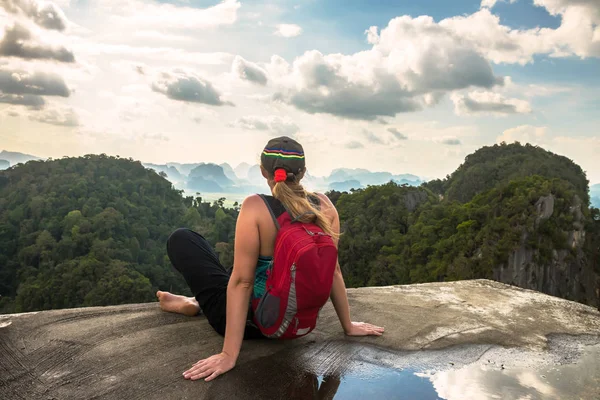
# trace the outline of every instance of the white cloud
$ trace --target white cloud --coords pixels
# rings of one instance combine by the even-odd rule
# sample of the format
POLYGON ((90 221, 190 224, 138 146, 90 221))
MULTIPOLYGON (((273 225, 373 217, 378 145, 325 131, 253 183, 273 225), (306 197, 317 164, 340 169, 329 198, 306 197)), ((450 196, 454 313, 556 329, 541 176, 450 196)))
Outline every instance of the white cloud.
POLYGON ((231 25, 237 21, 237 12, 241 5, 239 1, 233 0, 225 0, 214 6, 203 9, 176 5, 166 3, 148 2, 137 0, 101 0, 95 6, 96 12, 108 14, 113 22, 122 26, 133 26, 139 29, 146 28, 152 30, 173 29, 177 30, 186 29, 206 29, 213 28, 223 25, 231 25))
POLYGON ((496 0, 481 0, 481 4, 480 7, 482 8, 486 7, 488 8, 492 8, 495 4, 498 1, 496 0))
MULTIPOLYGON (((375 120, 381 117, 392 117, 399 113, 415 111, 437 104, 445 93, 477 86, 488 91, 472 91, 469 95, 455 95, 453 99, 458 113, 470 114, 475 112, 501 114, 532 112, 528 101, 489 91, 493 86, 501 86, 504 80, 494 75, 489 62, 525 64, 532 61, 535 54, 562 55, 569 52, 579 55, 588 55, 574 43, 567 43, 560 33, 569 22, 568 14, 584 8, 595 16, 591 1, 580 0, 561 7, 550 8, 563 16, 563 23, 559 29, 539 28, 524 30, 513 29, 500 23, 500 19, 485 7, 472 15, 448 18, 437 23, 429 16, 414 18, 406 16, 395 18, 379 33, 376 26, 366 31, 368 42, 373 45, 372 49, 349 55, 335 54, 325 55, 315 50, 306 52, 290 65, 277 59, 277 66, 268 66, 267 71, 276 70, 274 77, 281 89, 274 95, 274 100, 289 104, 308 113, 323 113, 351 119, 375 120)), ((594 41, 582 34, 583 41, 589 44, 594 41)), ((536 0, 540 2, 549 2, 552 0, 536 0)))
POLYGON ((367 35, 367 42, 373 45, 377 44, 379 41, 379 36, 378 27, 376 26, 372 26, 367 30, 365 32, 367 35))
MULTIPOLYGON (((501 25, 498 17, 491 14, 489 8, 485 8, 469 16, 451 18, 440 22, 446 24, 458 34, 471 41, 495 63, 523 63, 533 62, 533 56, 537 54, 548 54, 554 57, 566 57, 574 55, 580 57, 600 57, 600 3, 596 0, 534 0, 534 5, 546 8, 549 13, 561 17, 561 24, 557 29, 545 28, 536 28, 524 30, 512 29, 507 26, 501 25)), ((485 3, 495 3, 493 0, 485 3)))
POLYGON ((505 77, 504 85, 498 90, 507 95, 514 96, 522 96, 527 98, 540 97, 545 97, 572 92, 574 87, 544 84, 521 84, 513 82, 511 77, 505 77))
POLYGON ((0 112, 0 117, 13 117, 18 118, 23 116, 22 108, 21 107, 13 106, 8 106, 10 107, 3 108, 0 112))
POLYGON ((46 29, 62 31, 66 29, 68 21, 61 9, 51 2, 47 2, 34 0, 3 0, 0 6, 6 10, 9 13, 29 19, 33 21, 38 25, 46 29))
POLYGON ((171 141, 169 137, 163 134, 157 133, 159 134, 153 134, 145 133, 140 136, 144 139, 160 142, 166 142, 171 141))
POLYGON ((193 40, 193 38, 185 35, 167 34, 166 33, 154 30, 143 30, 137 31, 133 35, 137 38, 149 39, 154 40, 167 41, 188 42, 193 40))
POLYGON ((465 115, 486 114, 506 116, 506 115, 531 112, 531 107, 528 101, 512 98, 507 98, 498 93, 486 91, 476 91, 465 94, 461 94, 455 93, 450 95, 455 107, 455 113, 458 115, 465 115))
POLYGON ((490 9, 494 7, 496 3, 501 2, 510 2, 511 4, 516 2, 518 0, 481 0, 481 4, 480 7, 483 8, 490 8, 490 9))
POLYGON ((552 139, 547 145, 548 150, 568 157, 581 166, 586 173, 589 180, 595 183, 600 182, 600 174, 598 170, 598 154, 600 154, 600 137, 596 135, 592 137, 572 136, 558 136, 552 139))
POLYGON ((171 47, 135 46, 123 44, 111 44, 85 40, 73 41, 72 49, 78 54, 94 57, 105 56, 115 56, 128 59, 137 58, 158 62, 170 64, 175 63, 178 65, 184 64, 197 65, 212 65, 217 66, 231 63, 235 56, 226 52, 201 52, 189 51, 179 48, 171 47))
POLYGON ((552 14, 561 16, 561 25, 555 30, 547 30, 543 32, 546 40, 551 41, 554 46, 552 55, 558 57, 576 55, 580 57, 600 57, 600 3, 596 0, 534 0, 534 4, 540 6, 544 7, 552 14))
POLYGON ((61 76, 55 74, 42 72, 30 72, 22 70, 12 70, 0 66, 0 92, 7 94, 21 95, 54 96, 69 97, 70 91, 61 76))
POLYGON ((66 18, 63 12, 55 4, 36 0, 8 0, 0 2, 0 64, 8 65, 12 68, 31 71, 36 70, 62 74, 66 69, 55 62, 68 64, 76 69, 84 67, 82 65, 75 66, 75 57, 73 51, 65 46, 68 41, 68 27, 72 25, 66 18), (52 65, 43 61, 53 61, 52 65))
POLYGON ((597 0, 533 0, 534 5, 540 6, 545 8, 553 15, 557 15, 565 13, 572 7, 590 7, 591 10, 595 10, 596 13, 600 12, 600 5, 597 0))
POLYGON ((458 138, 454 137, 448 137, 446 138, 442 138, 438 139, 438 143, 444 144, 445 145, 456 146, 461 145, 461 141, 458 138))
POLYGON ((398 140, 406 140, 409 138, 401 132, 396 128, 391 127, 386 130, 391 133, 397 141, 398 140))
POLYGON ((399 113, 419 110, 436 102, 445 92, 472 87, 490 88, 503 83, 503 79, 495 76, 489 63, 472 45, 429 17, 413 18, 405 16, 393 19, 376 39, 374 30, 369 31, 370 41, 374 43, 372 49, 350 55, 334 54, 325 55, 315 50, 306 52, 295 60, 292 66, 275 57, 270 62, 278 65, 266 68, 277 72, 273 76, 281 88, 273 98, 278 101, 282 101, 310 113, 324 113, 351 119, 376 120, 380 117, 392 117, 399 113))
MULTIPOLYGON (((61 104, 66 108, 78 105, 94 112, 89 118, 74 109, 80 130, 108 131, 115 137, 98 148, 85 143, 90 152, 116 149, 133 156, 196 160, 214 157, 227 134, 240 143, 231 157, 245 157, 256 140, 274 132, 293 135, 313 144, 316 168, 329 169, 347 162, 361 148, 378 150, 377 156, 354 157, 353 163, 441 176, 453 171, 468 153, 496 138, 499 131, 484 119, 464 119, 465 125, 448 127, 453 113, 509 115, 502 122, 526 118, 507 114, 529 112, 533 103, 536 107, 536 115, 549 117, 558 110, 554 98, 533 102, 532 97, 556 95, 577 89, 577 81, 567 88, 550 85, 537 78, 538 85, 522 80, 517 84, 494 73, 495 64, 517 64, 499 69, 520 76, 517 65, 531 63, 536 55, 592 57, 599 37, 596 1, 535 0, 563 20, 560 28, 512 29, 491 12, 494 0, 474 14, 443 19, 400 17, 365 31, 362 52, 337 52, 349 46, 336 37, 326 38, 331 44, 315 42, 312 48, 308 37, 295 39, 298 51, 272 35, 284 14, 278 9, 226 1, 214 7, 194 8, 187 0, 164 6, 153 0, 96 0, 88 2, 61 0, 54 3, 64 6, 65 14, 55 5, 51 14, 18 11, 9 13, 1 8, 9 3, 34 4, 37 11, 46 3, 23 0, 0 0, 0 41, 5 27, 18 23, 31 33, 31 39, 18 39, 34 48, 67 49, 75 58, 75 63, 56 62, 61 52, 47 53, 45 58, 1 58, 0 63, 0 108, 17 116, 4 119, 0 132, 22 132, 22 142, 38 140, 39 124, 30 122, 30 114, 59 125, 43 127, 55 133, 74 123, 68 112, 58 115, 53 104, 61 104), (149 154, 136 140, 164 141, 159 155, 149 154), (376 139, 390 146, 377 146, 360 132, 364 126, 376 139), (327 154, 320 142, 325 140, 339 148, 335 155, 327 154), (227 105, 230 99, 238 107, 201 107, 197 104, 227 105), (120 138, 138 138, 121 150, 120 138), (200 129, 212 133, 210 138, 192 134, 200 129), (287 60, 272 54, 284 48, 287 60), (388 122, 387 126, 358 121, 388 122), (303 51, 314 48, 334 49, 323 51, 303 51), (176 143, 191 143, 184 150, 176 143), (302 132, 294 121, 302 121, 302 132), (54 95, 70 97, 52 100, 54 95), (404 146, 401 154, 394 146, 404 146), (332 132, 326 139, 321 132, 332 132), (45 78, 35 75, 45 71, 45 78)), ((598 169, 591 149, 599 149, 593 141, 562 139, 535 136, 535 128, 507 131, 506 138, 525 138, 527 134, 550 148, 568 148, 576 161, 598 169)), ((576 109, 586 101, 574 95, 559 99, 576 109)), ((62 147, 45 139, 44 144, 59 154, 62 147)), ((589 134, 590 120, 581 122, 581 134, 589 134)), ((547 118, 548 132, 553 131, 552 118, 547 118)), ((74 143, 74 151, 85 144, 74 143)))
POLYGON ((43 97, 38 95, 22 94, 8 94, 0 93, 0 103, 4 103, 9 104, 26 106, 33 109, 39 109, 43 107, 46 103, 43 97))
POLYGON ((363 149, 364 147, 364 146, 361 142, 355 141, 351 141, 347 143, 343 146, 347 149, 353 150, 356 149, 363 149))
POLYGON ((246 60, 240 56, 236 56, 232 64, 232 73, 236 75, 240 79, 248 81, 261 85, 266 85, 268 80, 267 76, 267 72, 256 64, 246 60))
POLYGON ((275 34, 282 37, 289 38, 299 36, 302 32, 303 31, 301 27, 297 25, 293 24, 280 24, 276 26, 276 29, 275 34))
POLYGON ((0 56, 12 57, 16 57, 24 59, 49 59, 62 62, 75 62, 74 54, 69 50, 62 46, 55 46, 45 43, 37 37, 24 25, 15 22, 12 26, 6 26, 3 37, 0 41, 0 56))
MULTIPOLYGON (((78 126, 77 117, 73 112, 55 107, 47 108, 46 96, 54 96, 66 98, 71 96, 73 89, 65 81, 63 77, 66 70, 65 65, 75 65, 74 53, 62 44, 65 40, 63 33, 70 24, 63 12, 53 3, 34 0, 5 0, 0 3, 0 24, 3 28, 3 35, 0 39, 0 102, 14 105, 28 107, 27 111, 22 110, 21 116, 33 121, 43 122, 63 126, 78 126)), ((79 72, 75 72, 73 76, 78 76, 79 72)))
POLYGON ((540 35, 543 30, 538 28, 523 30, 513 29, 500 23, 500 19, 488 9, 484 8, 475 13, 465 16, 459 16, 445 19, 440 21, 440 25, 447 29, 449 33, 468 43, 470 47, 482 54, 489 60, 495 63, 511 63, 525 64, 533 61, 533 55, 540 53, 549 53, 552 49, 552 43, 540 35))
POLYGON ((382 138, 375 134, 373 132, 363 128, 362 133, 363 137, 370 143, 378 145, 385 145, 386 143, 382 138))
POLYGON ((276 134, 290 136, 295 134, 299 131, 299 127, 288 117, 282 118, 278 116, 248 116, 239 118, 228 126, 249 130, 269 131, 276 134))
POLYGON ((76 127, 80 125, 79 117, 75 110, 69 107, 50 106, 42 110, 33 113, 29 113, 28 117, 30 120, 53 125, 68 127, 76 127))
POLYGON ((523 144, 527 143, 534 144, 540 144, 545 138, 547 127, 541 126, 522 125, 516 127, 505 130, 497 139, 497 143, 506 142, 506 143, 519 142, 523 144))
POLYGON ((169 71, 165 71, 161 72, 151 85, 153 91, 163 94, 173 100, 195 103, 201 103, 215 106, 230 105, 234 104, 223 100, 219 91, 215 88, 211 82, 188 71, 179 70, 169 71))

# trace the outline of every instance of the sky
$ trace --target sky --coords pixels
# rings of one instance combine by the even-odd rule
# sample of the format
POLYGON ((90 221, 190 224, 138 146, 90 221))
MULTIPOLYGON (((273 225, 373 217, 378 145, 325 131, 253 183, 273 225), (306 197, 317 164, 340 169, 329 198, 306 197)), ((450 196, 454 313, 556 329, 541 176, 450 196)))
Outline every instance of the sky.
POLYGON ((295 138, 304 146, 309 173, 322 176, 339 167, 414 174, 426 179, 442 178, 451 173, 477 148, 503 142, 531 143, 568 157, 581 166, 592 183, 600 182, 600 0, 437 0, 405 1, 299 0, 290 1, 184 0, 175 1, 121 0, 0 0, 0 149, 54 158, 102 153, 156 163, 175 162, 258 163, 260 152, 270 137, 285 135, 295 138))

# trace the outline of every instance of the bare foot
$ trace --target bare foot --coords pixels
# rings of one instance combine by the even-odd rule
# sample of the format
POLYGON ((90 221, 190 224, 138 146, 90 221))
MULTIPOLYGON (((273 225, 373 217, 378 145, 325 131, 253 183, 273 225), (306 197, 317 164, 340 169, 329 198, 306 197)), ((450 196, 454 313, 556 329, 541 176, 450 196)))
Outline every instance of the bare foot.
POLYGON ((197 315, 200 310, 198 303, 195 298, 172 294, 167 292, 158 291, 156 294, 160 304, 161 309, 165 311, 177 313, 182 314, 188 316, 193 316, 197 315))

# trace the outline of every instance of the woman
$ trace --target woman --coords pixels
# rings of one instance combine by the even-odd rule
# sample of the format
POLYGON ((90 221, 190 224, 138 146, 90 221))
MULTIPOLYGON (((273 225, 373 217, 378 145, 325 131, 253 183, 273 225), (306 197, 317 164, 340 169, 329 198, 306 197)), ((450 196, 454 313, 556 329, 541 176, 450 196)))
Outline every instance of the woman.
MULTIPOLYGON (((273 196, 250 196, 243 201, 236 225, 234 256, 234 264, 231 275, 221 266, 216 255, 204 238, 192 231, 185 229, 176 230, 168 239, 167 250, 172 264, 184 277, 195 297, 186 297, 158 291, 157 296, 163 310, 193 316, 202 311, 213 328, 225 338, 222 352, 199 361, 183 374, 186 379, 209 381, 232 369, 235 365, 244 339, 263 337, 260 331, 252 322, 252 310, 249 306, 251 298, 261 297, 265 289, 266 271, 272 259, 277 231, 272 219, 287 211, 302 222, 314 222, 325 232, 332 236, 337 247, 340 227, 337 211, 329 199, 324 194, 308 195, 300 183, 306 170, 303 148, 299 143, 287 137, 279 137, 269 141, 261 156, 261 170, 271 189, 273 196)), ((350 336, 381 335, 385 329, 365 323, 351 321, 346 290, 340 267, 337 262, 330 297, 345 334, 350 336)))

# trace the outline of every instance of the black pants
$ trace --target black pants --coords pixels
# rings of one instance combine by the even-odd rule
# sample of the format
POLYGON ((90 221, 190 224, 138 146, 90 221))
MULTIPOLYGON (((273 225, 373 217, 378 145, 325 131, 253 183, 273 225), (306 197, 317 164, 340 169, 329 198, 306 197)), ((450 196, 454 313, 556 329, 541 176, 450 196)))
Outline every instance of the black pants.
MULTIPOLYGON (((226 314, 227 286, 231 275, 220 263, 217 255, 206 240, 199 234, 191 230, 182 228, 173 232, 167 240, 167 253, 170 260, 175 269, 182 274, 208 320, 217 333, 224 336, 226 324, 226 314)), ((252 311, 249 306, 248 318, 244 338, 249 339, 264 337, 258 328, 251 323, 252 311)))

